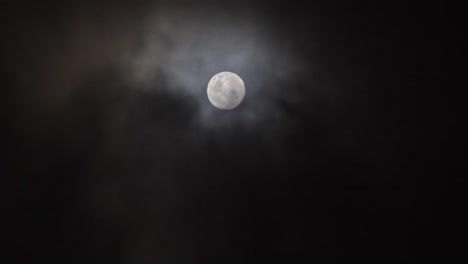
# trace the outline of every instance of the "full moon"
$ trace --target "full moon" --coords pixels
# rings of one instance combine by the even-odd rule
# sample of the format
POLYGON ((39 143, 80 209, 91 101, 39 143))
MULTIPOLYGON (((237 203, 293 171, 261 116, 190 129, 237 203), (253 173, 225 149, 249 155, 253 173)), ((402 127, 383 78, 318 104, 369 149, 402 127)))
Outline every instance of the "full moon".
POLYGON ((234 108, 238 106, 243 100, 245 96, 245 86, 243 81, 237 74, 230 72, 225 71, 217 74, 212 77, 208 84, 207 91, 208 97, 211 103, 216 107, 223 110, 229 110, 234 108))

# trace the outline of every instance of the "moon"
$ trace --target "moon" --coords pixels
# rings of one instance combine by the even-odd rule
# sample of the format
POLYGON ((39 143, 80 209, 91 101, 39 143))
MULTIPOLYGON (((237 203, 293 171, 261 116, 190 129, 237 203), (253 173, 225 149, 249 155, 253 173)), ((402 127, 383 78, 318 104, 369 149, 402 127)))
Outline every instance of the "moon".
POLYGON ((228 71, 224 71, 217 74, 213 76, 210 80, 208 84, 207 90, 207 94, 210 102, 217 108, 224 110, 229 110, 234 108, 238 106, 243 100, 245 96, 245 86, 243 80, 236 74, 228 71))

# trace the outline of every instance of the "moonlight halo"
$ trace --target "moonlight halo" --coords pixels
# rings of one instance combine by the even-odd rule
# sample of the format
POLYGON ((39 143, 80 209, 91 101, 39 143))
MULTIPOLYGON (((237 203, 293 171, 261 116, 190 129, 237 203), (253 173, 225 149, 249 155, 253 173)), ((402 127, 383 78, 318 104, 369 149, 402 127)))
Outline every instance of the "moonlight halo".
POLYGON ((234 108, 238 106, 243 100, 245 96, 245 86, 243 80, 236 74, 228 71, 224 71, 217 74, 212 77, 208 84, 207 90, 207 94, 210 101, 214 106, 220 109, 225 110, 229 110, 234 108))

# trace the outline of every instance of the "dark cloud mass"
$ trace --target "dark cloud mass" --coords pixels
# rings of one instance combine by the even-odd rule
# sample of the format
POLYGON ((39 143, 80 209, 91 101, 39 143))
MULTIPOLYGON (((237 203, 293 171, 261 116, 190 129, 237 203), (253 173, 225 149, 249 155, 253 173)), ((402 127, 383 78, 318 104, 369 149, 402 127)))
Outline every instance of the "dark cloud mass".
POLYGON ((438 257, 439 241, 448 238, 441 216, 456 216, 452 213, 458 193, 449 191, 449 176, 455 172, 454 166, 442 165, 450 153, 447 133, 460 116, 453 113, 450 118, 432 107, 436 97, 440 105, 448 104, 443 87, 444 57, 437 52, 441 48, 440 35, 444 30, 445 7, 392 2, 388 4, 311 2, 302 4, 282 1, 55 1, 40 2, 8 4, 2 11, 2 99, 3 135, 1 171, 4 176, 2 205, 6 229, 2 234, 15 263, 150 263, 173 264, 204 263, 419 263, 425 259, 438 257), (232 71, 241 76, 246 86, 246 99, 234 110, 222 111, 212 106, 207 98, 206 86, 212 75, 222 71, 232 71))

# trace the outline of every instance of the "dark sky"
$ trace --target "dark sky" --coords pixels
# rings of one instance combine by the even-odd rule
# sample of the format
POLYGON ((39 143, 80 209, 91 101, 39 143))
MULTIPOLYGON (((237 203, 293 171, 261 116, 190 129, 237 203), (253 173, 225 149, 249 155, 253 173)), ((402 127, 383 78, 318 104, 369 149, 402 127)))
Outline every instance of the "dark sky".
MULTIPOLYGON (((452 127, 462 116, 447 113, 447 91, 444 87, 446 59, 441 52, 447 17, 445 6, 394 1, 378 4, 367 2, 310 1, 303 4, 281 1, 37 1, 7 5, 2 11, 2 135, 2 217, 5 222, 1 235, 16 263, 111 263, 116 264, 309 263, 417 263, 437 257, 446 258, 441 246, 456 232, 457 216, 456 207, 462 195, 450 188, 458 157, 449 142, 452 127), (230 111, 217 110, 208 102, 205 86, 214 74, 225 70, 237 73, 246 83, 246 97, 240 106, 230 111)), ((462 190, 464 181, 457 177, 458 190, 462 190)))

